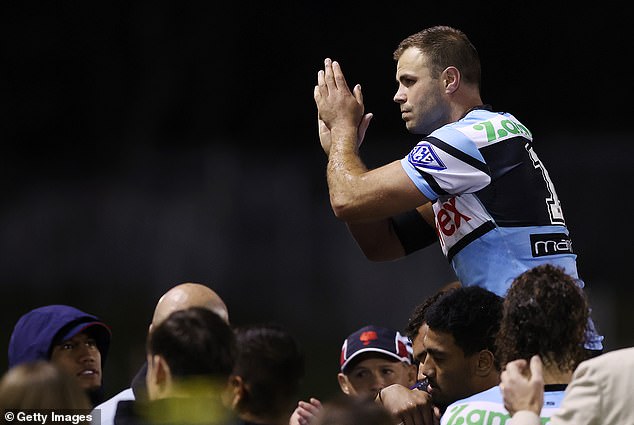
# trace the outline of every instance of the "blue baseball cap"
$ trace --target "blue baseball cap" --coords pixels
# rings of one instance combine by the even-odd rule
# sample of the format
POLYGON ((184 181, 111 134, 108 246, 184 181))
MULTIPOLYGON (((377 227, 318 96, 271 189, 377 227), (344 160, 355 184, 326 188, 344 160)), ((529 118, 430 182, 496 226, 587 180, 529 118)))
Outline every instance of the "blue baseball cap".
POLYGON ((340 359, 340 370, 345 373, 345 369, 349 366, 352 360, 365 353, 377 353, 389 357, 396 359, 395 360, 412 364, 412 355, 413 351, 411 341, 406 336, 402 335, 399 331, 380 326, 368 325, 356 331, 347 337, 343 344, 340 359))

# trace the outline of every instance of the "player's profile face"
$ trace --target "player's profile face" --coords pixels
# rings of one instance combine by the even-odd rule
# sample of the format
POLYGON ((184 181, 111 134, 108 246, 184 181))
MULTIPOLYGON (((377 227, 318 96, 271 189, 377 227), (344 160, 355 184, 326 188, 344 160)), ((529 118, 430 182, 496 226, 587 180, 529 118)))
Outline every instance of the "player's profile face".
POLYGON ((466 356, 464 352, 455 342, 453 335, 429 328, 421 342, 424 344, 426 355, 424 361, 419 364, 419 379, 423 376, 427 378, 429 384, 428 389, 435 404, 441 407, 445 407, 456 400, 467 397, 470 393, 472 387, 471 382, 473 377, 473 360, 477 355, 466 356))
POLYGON ((399 104, 401 116, 409 132, 414 134, 427 135, 448 122, 449 118, 449 103, 442 98, 442 82, 433 76, 432 68, 426 55, 416 48, 410 47, 404 51, 397 63, 396 77, 398 84, 398 89, 394 97, 394 101, 399 104))

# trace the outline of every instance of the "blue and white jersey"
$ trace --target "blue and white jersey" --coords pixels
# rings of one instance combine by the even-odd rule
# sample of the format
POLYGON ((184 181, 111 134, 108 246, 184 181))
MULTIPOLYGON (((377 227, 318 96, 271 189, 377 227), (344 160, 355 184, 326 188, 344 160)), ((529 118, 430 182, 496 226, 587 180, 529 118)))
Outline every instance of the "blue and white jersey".
MULTIPOLYGON (((511 417, 508 412, 504 407, 503 399, 499 385, 484 391, 476 394, 468 398, 455 402, 448 407, 442 416, 440 421, 441 425, 493 424, 498 425, 512 425, 511 417)), ((550 418, 559 408, 565 393, 565 385, 545 385, 544 404, 540 416, 542 425, 546 425, 550 423, 550 418)))
POLYGON ((533 149, 531 132, 511 114, 494 112, 484 109, 474 109, 459 121, 443 126, 419 142, 401 162, 403 168, 420 191, 433 202, 436 229, 441 247, 463 285, 478 285, 504 296, 513 279, 526 270, 546 262, 562 266, 567 273, 577 278, 576 260, 560 203, 547 170, 533 149))

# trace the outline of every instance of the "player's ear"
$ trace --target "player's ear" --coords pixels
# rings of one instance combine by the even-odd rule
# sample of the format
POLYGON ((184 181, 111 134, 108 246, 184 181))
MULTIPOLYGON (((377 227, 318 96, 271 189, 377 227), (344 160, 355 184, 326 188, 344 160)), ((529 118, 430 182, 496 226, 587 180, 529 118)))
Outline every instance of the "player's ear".
POLYGON ((337 376, 340 387, 343 393, 350 396, 352 391, 350 383, 346 375, 340 372, 337 376))
POLYGON ((453 66, 449 66, 442 72, 441 76, 441 80, 443 83, 444 88, 446 93, 451 93, 455 92, 458 88, 460 84, 461 79, 461 75, 458 69, 453 66))
POLYGON ((493 372, 495 368, 494 356, 492 352, 488 350, 482 350, 477 354, 476 363, 476 372, 477 376, 486 376, 493 372))
POLYGON ((170 368, 163 356, 155 354, 148 354, 147 356, 148 370, 146 376, 146 384, 148 387, 148 391, 150 391, 157 396, 168 393, 173 384, 170 368))
POLYGON ((225 403, 230 406, 233 410, 237 410, 239 404, 246 397, 247 389, 245 383, 241 376, 233 375, 229 378, 228 387, 228 392, 227 396, 228 400, 225 398, 225 403))

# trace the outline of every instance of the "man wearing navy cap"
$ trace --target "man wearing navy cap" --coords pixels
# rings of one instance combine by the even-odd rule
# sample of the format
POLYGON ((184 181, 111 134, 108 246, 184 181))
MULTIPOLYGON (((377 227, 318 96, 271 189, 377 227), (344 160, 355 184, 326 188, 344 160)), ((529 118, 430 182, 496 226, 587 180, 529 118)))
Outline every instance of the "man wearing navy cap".
POLYGON ((412 346, 410 340, 399 332, 385 327, 369 325, 361 328, 346 338, 343 344, 340 361, 340 371, 337 376, 342 391, 348 395, 355 395, 374 399, 379 390, 389 385, 396 383, 409 387, 415 384, 416 380, 417 370, 412 361, 412 346))
POLYGON ((75 377, 80 387, 86 391, 94 406, 102 396, 102 372, 109 346, 111 335, 110 328, 97 317, 67 305, 49 305, 32 310, 22 316, 16 324, 10 338, 8 353, 9 368, 19 364, 39 360, 49 360, 58 365, 65 371, 75 377))
MULTIPOLYGON (((417 368, 413 361, 412 352, 412 344, 408 337, 402 335, 399 331, 380 326, 369 325, 361 328, 348 336, 343 343, 340 359, 340 370, 337 376, 340 387, 343 393, 347 395, 361 398, 374 399, 382 388, 395 384, 399 384, 410 389, 416 383, 417 373, 417 368)), ((302 425, 310 423, 322 406, 320 401, 314 397, 307 401, 299 401, 298 405, 291 417, 290 425, 302 425)))

